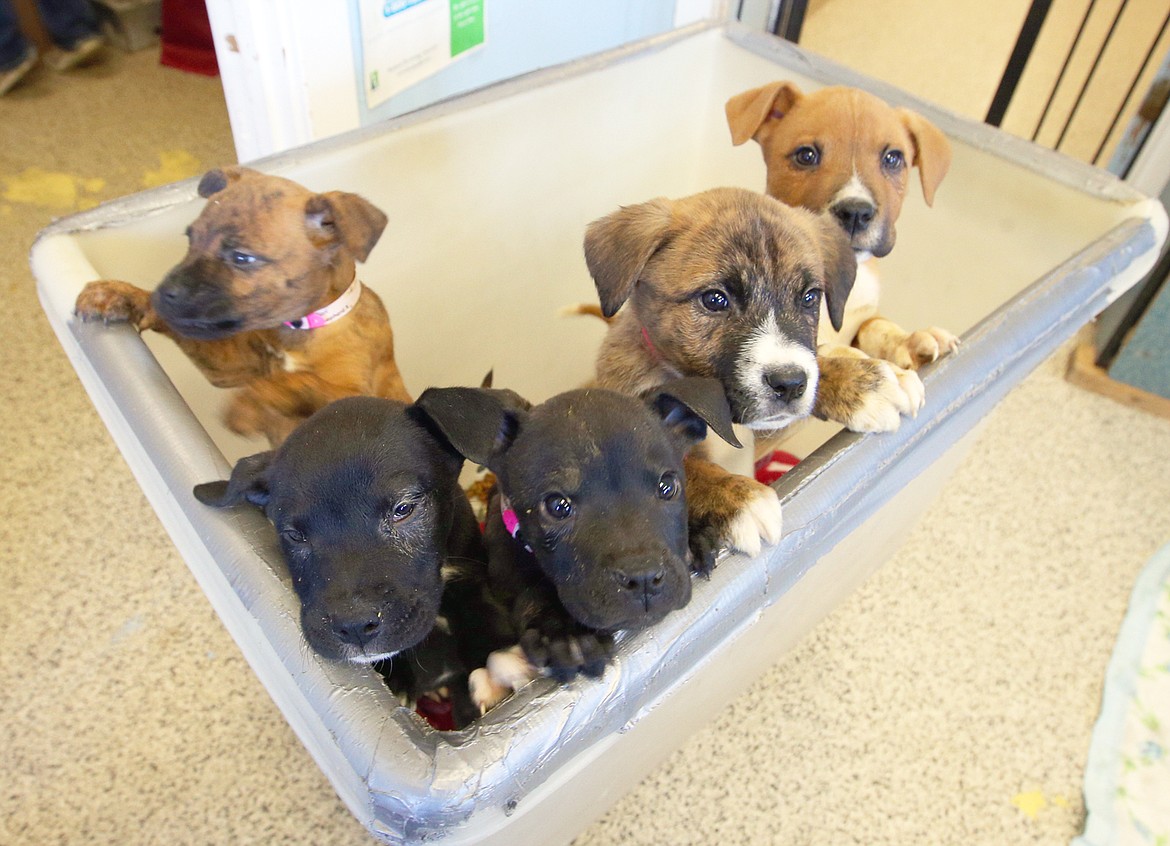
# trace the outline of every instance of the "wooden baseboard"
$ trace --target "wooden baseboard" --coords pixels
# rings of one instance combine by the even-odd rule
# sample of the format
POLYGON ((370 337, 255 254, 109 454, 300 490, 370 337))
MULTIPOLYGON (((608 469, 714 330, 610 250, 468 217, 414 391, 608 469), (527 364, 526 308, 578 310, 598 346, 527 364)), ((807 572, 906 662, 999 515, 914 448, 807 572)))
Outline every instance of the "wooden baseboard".
POLYGON ((1107 372, 1095 364, 1096 350, 1090 338, 1083 333, 1071 355, 1066 377, 1071 383, 1107 397, 1122 404, 1170 419, 1170 400, 1160 396, 1112 379, 1107 372))

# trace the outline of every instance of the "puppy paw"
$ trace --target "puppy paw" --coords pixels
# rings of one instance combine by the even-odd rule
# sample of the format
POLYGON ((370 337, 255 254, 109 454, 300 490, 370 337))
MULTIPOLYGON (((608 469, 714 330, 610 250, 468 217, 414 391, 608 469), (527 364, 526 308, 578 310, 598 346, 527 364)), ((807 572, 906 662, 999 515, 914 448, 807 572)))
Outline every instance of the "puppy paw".
POLYGON ((899 427, 903 416, 915 417, 925 403, 925 388, 920 378, 914 370, 902 368, 881 359, 871 358, 860 354, 851 356, 818 356, 821 375, 814 414, 819 417, 841 423, 850 431, 871 433, 896 431, 899 427))
POLYGON ((100 320, 107 324, 129 322, 140 329, 149 310, 150 293, 124 282, 103 280, 88 283, 79 295, 75 303, 74 313, 83 321, 100 320))
POLYGON ((920 378, 914 370, 900 368, 888 362, 871 359, 881 373, 873 389, 864 395, 851 415, 842 421, 849 430, 859 432, 889 432, 898 430, 903 416, 915 417, 925 402, 925 388, 920 378))
POLYGON ((911 333, 893 350, 892 362, 901 368, 916 370, 920 367, 933 362, 943 355, 954 351, 959 346, 959 339, 947 330, 937 327, 931 327, 911 333))
POLYGON ((469 677, 469 687, 472 700, 479 709, 481 715, 493 708, 513 692, 521 688, 538 675, 536 669, 528 662, 522 649, 518 645, 508 649, 493 651, 486 660, 486 666, 473 671, 469 677))
POLYGON ((612 656, 613 640, 611 635, 576 626, 550 632, 534 628, 527 629, 521 636, 520 645, 529 664, 561 683, 571 681, 578 673, 590 677, 599 677, 612 656))
POLYGON ((774 489, 747 477, 728 474, 708 481, 699 492, 692 488, 688 502, 689 541, 693 559, 692 569, 701 576, 709 576, 719 552, 728 549, 742 552, 752 557, 759 555, 765 543, 774 544, 782 535, 782 515, 779 497, 774 489))

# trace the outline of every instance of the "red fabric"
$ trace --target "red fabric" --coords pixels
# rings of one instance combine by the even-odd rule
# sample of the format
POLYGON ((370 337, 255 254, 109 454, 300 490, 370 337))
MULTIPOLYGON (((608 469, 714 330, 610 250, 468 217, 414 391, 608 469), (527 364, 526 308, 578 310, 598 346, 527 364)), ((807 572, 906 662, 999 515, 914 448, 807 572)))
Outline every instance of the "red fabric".
POLYGON ((162 44, 160 60, 163 65, 208 76, 218 76, 218 67, 215 54, 213 37, 205 3, 201 0, 161 0, 161 40, 162 44))
POLYGON ((439 731, 453 731, 455 728, 452 702, 447 698, 437 701, 427 697, 421 697, 416 703, 416 713, 429 723, 433 728, 439 731))
POLYGON ((781 450, 777 450, 769 456, 756 463, 756 480, 763 484, 770 485, 799 463, 799 458, 787 452, 781 450))

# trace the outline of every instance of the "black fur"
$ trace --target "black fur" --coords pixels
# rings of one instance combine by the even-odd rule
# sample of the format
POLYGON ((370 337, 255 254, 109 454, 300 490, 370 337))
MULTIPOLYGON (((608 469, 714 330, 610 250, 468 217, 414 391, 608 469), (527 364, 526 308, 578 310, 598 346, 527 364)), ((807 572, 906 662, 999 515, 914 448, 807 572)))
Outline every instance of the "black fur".
POLYGON ((510 391, 463 388, 429 389, 416 402, 463 455, 496 473, 500 489, 492 499, 485 531, 492 588, 508 608, 529 662, 560 679, 599 674, 610 656, 613 632, 650 626, 690 601, 693 560, 688 545, 683 454, 706 434, 708 426, 735 444, 727 401, 717 380, 691 378, 668 383, 643 400, 599 388, 565 392, 534 408, 510 391), (508 497, 520 523, 517 539, 503 528, 500 491, 508 497))
POLYGON ((483 666, 489 653, 517 642, 505 615, 486 593, 486 550, 471 508, 457 480, 463 460, 441 436, 420 423, 417 410, 394 400, 354 396, 333 402, 302 423, 278 449, 238 461, 229 481, 198 485, 193 493, 201 502, 219 507, 248 503, 262 508, 276 528, 294 588, 302 603, 301 624, 307 641, 321 656, 377 665, 395 691, 413 699, 440 686, 450 687, 459 725, 478 715, 466 691, 468 672, 483 666))

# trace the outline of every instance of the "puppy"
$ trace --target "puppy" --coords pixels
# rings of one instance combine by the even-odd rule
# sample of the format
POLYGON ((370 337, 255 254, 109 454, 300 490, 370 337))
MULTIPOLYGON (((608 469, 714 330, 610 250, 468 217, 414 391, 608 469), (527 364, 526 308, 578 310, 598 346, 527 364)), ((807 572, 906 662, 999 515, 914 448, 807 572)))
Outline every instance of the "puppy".
MULTIPOLYGON (((720 188, 674 201, 661 198, 624 208, 590 224, 585 235, 585 258, 598 292, 603 315, 611 319, 597 358, 596 381, 601 386, 637 395, 680 375, 718 378, 729 399, 733 420, 753 430, 759 440, 809 415, 826 388, 819 380, 816 335, 823 301, 831 324, 839 327, 856 268, 847 238, 832 220, 744 189, 720 188)), ((775 542, 781 530, 779 499, 773 489, 745 476, 731 475, 698 451, 687 458, 692 531, 714 545, 758 555, 763 541, 775 542)), ((885 396, 855 391, 832 397, 835 404, 861 408, 885 396)))
POLYGON ((610 656, 615 631, 647 628, 691 600, 690 571, 708 569, 715 558, 710 549, 695 559, 688 545, 687 480, 683 465, 684 451, 707 435, 707 426, 734 443, 729 409, 720 384, 712 379, 680 379, 660 386, 644 400, 596 387, 566 392, 534 407, 510 391, 467 388, 431 388, 416 403, 465 457, 486 466, 498 477, 485 528, 492 588, 509 609, 527 661, 561 681, 580 673, 599 676, 610 656))
POLYGON ((336 398, 353 395, 373 395, 410 402, 393 355, 393 340, 387 313, 379 297, 356 278, 355 262, 365 261, 387 224, 384 214, 359 195, 334 191, 318 195, 291 181, 240 167, 209 171, 197 186, 199 195, 210 200, 187 231, 189 249, 152 294, 122 281, 89 282, 76 301, 76 314, 83 320, 123 321, 170 336, 216 387, 237 388, 226 413, 226 426, 241 435, 264 435, 275 447, 304 419, 336 398))
POLYGON ((513 674, 507 681, 512 684, 525 669, 522 661, 506 652, 518 642, 504 612, 486 595, 486 553, 478 526, 457 480, 463 460, 415 407, 383 398, 353 397, 338 400, 314 414, 291 434, 279 449, 239 460, 227 482, 202 483, 193 490, 198 501, 220 508, 246 503, 260 507, 275 525, 294 589, 301 602, 301 626, 309 646, 326 658, 380 666, 392 690, 413 702, 428 692, 449 687, 458 727, 494 705, 507 691, 498 679, 469 690, 469 673, 493 664, 513 674))
MULTIPOLYGON (((878 98, 858 89, 831 86, 806 95, 790 82, 776 82, 734 96, 724 106, 734 145, 754 138, 762 149, 767 171, 767 193, 785 203, 831 214, 847 234, 860 266, 841 326, 823 323, 819 337, 822 355, 861 359, 861 353, 891 362, 899 369, 894 372, 915 413, 925 397, 919 378, 910 372, 957 348, 958 338, 938 326, 910 333, 878 314, 879 283, 871 257, 885 256, 894 247, 897 221, 909 181, 909 168, 918 167, 924 198, 929 206, 952 160, 949 141, 933 124, 910 110, 892 108, 878 98)), ((835 408, 818 409, 821 415, 866 432, 897 429, 899 417, 888 413, 872 419, 854 419, 835 408)), ((873 379, 863 362, 836 362, 821 377, 873 379)))

